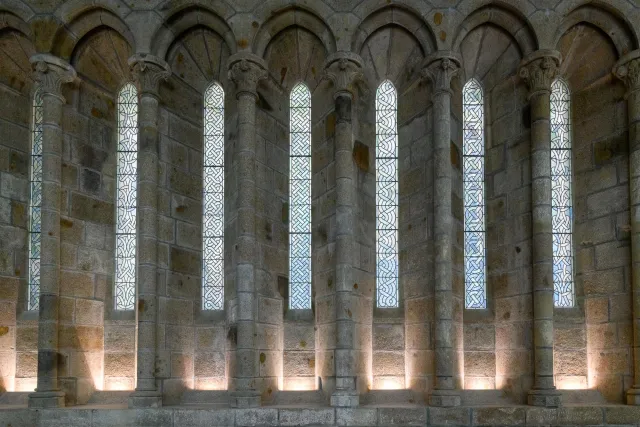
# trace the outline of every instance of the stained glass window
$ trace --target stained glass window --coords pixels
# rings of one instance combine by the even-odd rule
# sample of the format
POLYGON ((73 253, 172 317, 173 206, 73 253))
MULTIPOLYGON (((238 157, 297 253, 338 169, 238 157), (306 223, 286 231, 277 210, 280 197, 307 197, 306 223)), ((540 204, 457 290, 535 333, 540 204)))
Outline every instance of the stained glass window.
POLYGON ((29 226, 28 281, 29 285, 28 300, 28 310, 39 310, 40 278, 41 223, 42 181, 42 144, 43 132, 42 128, 43 116, 43 104, 41 90, 37 89, 34 95, 32 133, 32 143, 30 169, 30 199, 29 226))
POLYGON ((136 270, 136 230, 137 176, 138 120, 138 100, 137 91, 134 85, 130 83, 121 88, 118 98, 118 135, 117 158, 116 221, 115 274, 115 310, 133 310, 135 298, 136 270))
POLYGON ((475 79, 470 79, 463 88, 463 188, 464 210, 464 270, 465 292, 465 308, 470 309, 486 309, 486 256, 484 162, 485 149, 484 138, 484 99, 482 87, 475 79))
POLYGON ((203 310, 222 310, 224 306, 224 164, 224 92, 221 86, 215 83, 208 87, 204 96, 204 141, 203 186, 203 278, 202 286, 203 292, 202 306, 203 310))
POLYGON ((570 94, 568 86, 563 80, 558 79, 552 84, 551 103, 550 107, 551 113, 551 155, 552 209, 553 268, 554 300, 555 307, 573 307, 574 303, 573 269, 572 228, 573 214, 572 207, 571 174, 570 101, 570 94))
POLYGON ((290 196, 289 211, 290 222, 289 236, 290 254, 289 258, 290 266, 289 270, 290 292, 289 305, 290 309, 311 309, 311 163, 311 95, 307 87, 299 82, 292 90, 290 96, 290 168, 289 191, 290 196))
POLYGON ((397 93, 393 84, 386 79, 378 88, 376 94, 376 294, 377 308, 394 308, 399 306, 398 279, 399 275, 398 246, 398 147, 397 124, 397 93))

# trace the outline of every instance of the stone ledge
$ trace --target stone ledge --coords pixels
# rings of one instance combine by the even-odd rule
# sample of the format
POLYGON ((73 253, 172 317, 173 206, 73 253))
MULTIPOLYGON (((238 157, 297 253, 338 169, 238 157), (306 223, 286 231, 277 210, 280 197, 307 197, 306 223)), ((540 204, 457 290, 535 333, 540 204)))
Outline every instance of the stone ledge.
POLYGON ((155 409, 115 409, 81 406, 56 409, 0 408, 0 426, 23 427, 128 427, 200 427, 223 426, 227 427, 278 426, 433 426, 441 425, 456 426, 577 426, 581 425, 618 426, 631 426, 640 427, 640 407, 619 405, 593 405, 567 406, 559 408, 543 408, 520 405, 463 407, 446 408, 419 406, 362 407, 356 408, 306 407, 268 407, 241 409, 225 408, 214 409, 203 406, 196 407, 180 406, 155 409))

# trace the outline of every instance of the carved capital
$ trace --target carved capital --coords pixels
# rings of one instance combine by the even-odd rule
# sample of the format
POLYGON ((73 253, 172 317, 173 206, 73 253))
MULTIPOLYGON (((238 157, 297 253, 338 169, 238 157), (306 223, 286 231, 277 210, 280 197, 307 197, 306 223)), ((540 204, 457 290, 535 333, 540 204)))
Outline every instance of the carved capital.
POLYGON ((561 58, 558 51, 537 51, 527 58, 524 59, 520 67, 519 74, 520 78, 526 83, 529 88, 531 94, 541 91, 550 91, 552 83, 558 75, 561 58))
POLYGON ((640 50, 636 50, 624 56, 616 63, 613 69, 613 72, 615 76, 623 81, 627 87, 629 92, 632 92, 640 89, 640 50))
POLYGON ((157 96, 160 82, 166 80, 170 77, 171 73, 169 65, 161 59, 152 55, 144 54, 137 54, 128 59, 128 63, 135 83, 140 94, 147 93, 157 96))
POLYGON ((359 56, 348 52, 337 52, 329 57, 325 63, 324 68, 324 73, 323 77, 330 80, 334 86, 334 97, 344 94, 354 95, 356 86, 360 84, 364 83, 364 75, 362 71, 362 62, 359 56))
POLYGON ((257 97, 257 85, 260 80, 267 78, 268 74, 263 60, 255 55, 247 53, 240 53, 232 55, 229 59, 229 66, 228 77, 236 84, 236 97, 243 93, 247 93, 257 97))
POLYGON ((447 52, 437 52, 436 54, 426 58, 421 72, 421 76, 432 83, 435 92, 442 91, 450 91, 451 81, 460 71, 460 61, 458 57, 447 52))
POLYGON ((66 83, 70 83, 74 81, 77 76, 76 72, 71 65, 57 57, 47 54, 37 54, 29 58, 32 66, 34 77, 42 93, 58 97, 64 101, 62 94, 62 85, 66 83))

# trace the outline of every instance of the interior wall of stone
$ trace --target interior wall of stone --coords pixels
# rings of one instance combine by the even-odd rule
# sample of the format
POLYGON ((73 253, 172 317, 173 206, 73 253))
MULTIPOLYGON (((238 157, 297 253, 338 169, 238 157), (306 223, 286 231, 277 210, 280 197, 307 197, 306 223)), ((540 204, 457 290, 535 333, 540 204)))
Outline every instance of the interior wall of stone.
POLYGON ((629 216, 629 160, 626 89, 610 72, 619 55, 611 40, 597 28, 583 23, 569 29, 558 42, 558 49, 564 57, 562 73, 571 91, 572 144, 574 179, 573 184, 574 222, 574 241, 577 307, 574 313, 556 309, 557 322, 555 341, 556 375, 566 377, 556 378, 556 384, 566 382, 575 387, 586 387, 598 389, 608 401, 617 402, 623 399, 624 391, 632 384, 632 317, 629 216))
POLYGON ((224 312, 202 310, 202 193, 203 189, 204 93, 211 84, 219 84, 224 90, 225 137, 225 237, 224 256, 225 286, 224 293, 225 305, 228 309, 235 290, 233 283, 235 259, 232 241, 237 233, 234 211, 236 188, 233 156, 236 127, 233 88, 223 67, 229 56, 229 48, 219 35, 208 29, 196 27, 177 38, 169 48, 166 59, 173 71, 167 82, 161 85, 160 95, 163 101, 160 111, 160 187, 158 204, 159 218, 158 278, 159 282, 159 314, 158 327, 160 367, 165 400, 174 401, 186 390, 226 389, 233 344, 227 340, 227 326, 224 312))
MULTIPOLYGON (((324 310, 321 318, 316 318, 313 309, 297 311, 289 310, 289 210, 290 98, 291 90, 298 84, 304 84, 311 94, 312 205, 310 221, 312 226, 312 277, 315 282, 312 288, 312 305, 321 303, 316 298, 326 298, 327 282, 333 279, 333 255, 332 218, 334 214, 335 196, 328 193, 335 185, 332 172, 333 155, 324 134, 325 117, 332 109, 332 98, 327 94, 322 69, 327 53, 322 41, 306 28, 294 25, 281 31, 271 38, 264 54, 269 76, 260 87, 260 100, 257 118, 257 165, 259 191, 256 230, 259 237, 261 258, 259 263, 262 277, 258 282, 260 295, 259 308, 259 320, 265 324, 265 339, 277 333, 279 338, 274 344, 267 342, 260 356, 260 366, 265 377, 274 376, 276 381, 262 386, 268 390, 314 390, 321 386, 316 378, 316 361, 334 360, 328 353, 326 326, 316 335, 316 322, 319 326, 328 323, 324 310), (318 340, 322 340, 322 346, 316 347, 318 340), (321 157, 314 157, 317 151, 321 157)), ((322 387, 332 387, 329 372, 319 372, 324 379, 322 387)))
POLYGON ((29 72, 30 68, 29 57, 36 51, 25 34, 9 29, 0 30, 0 96, 8 102, 0 111, 0 163, 0 350, 0 390, 5 391, 31 390, 35 385, 37 370, 37 319, 27 313, 27 270, 29 203, 30 183, 29 185, 32 103, 34 84, 29 72))
POLYGON ((427 155, 431 141, 428 108, 428 83, 422 81, 419 74, 420 65, 427 53, 412 33, 397 25, 385 25, 368 36, 361 49, 368 92, 359 102, 359 137, 354 148, 354 159, 358 167, 358 217, 359 271, 362 278, 358 282, 363 294, 364 310, 374 314, 370 320, 365 316, 366 334, 372 334, 367 346, 371 348, 372 389, 410 388, 424 392, 432 368, 429 337, 430 319, 426 308, 433 293, 432 283, 427 272, 431 258, 429 248, 429 224, 427 220, 427 155), (398 187, 398 248, 399 254, 398 309, 377 309, 376 296, 376 113, 376 95, 378 88, 387 79, 395 87, 397 99, 398 187))
POLYGON ((134 386, 135 366, 134 346, 135 324, 132 320, 114 319, 105 311, 105 303, 113 298, 112 287, 115 274, 114 258, 115 250, 115 188, 117 137, 117 93, 128 76, 128 68, 125 64, 131 52, 131 46, 116 32, 107 28, 96 28, 77 43, 71 60, 80 77, 74 86, 66 87, 62 126, 63 135, 60 262, 61 266, 59 337, 60 354, 59 373, 68 404, 86 403, 94 391, 105 388, 129 388, 134 386))
MULTIPOLYGON (((471 78, 477 79, 483 89, 485 108, 485 216, 487 253, 487 310, 464 310, 464 361, 465 389, 501 389, 518 401, 523 402, 532 380, 532 331, 531 234, 531 184, 529 131, 530 123, 526 88, 517 74, 522 55, 518 42, 502 28, 486 24, 475 28, 467 34, 460 46, 463 67, 454 99, 457 113, 452 135, 456 135, 455 169, 461 178, 462 154, 462 87, 471 78)), ((462 180, 456 186, 454 206, 458 227, 462 225, 462 180)), ((456 264, 462 266, 463 228, 456 234, 456 264)), ((458 289, 464 289, 462 268, 458 267, 458 289)))

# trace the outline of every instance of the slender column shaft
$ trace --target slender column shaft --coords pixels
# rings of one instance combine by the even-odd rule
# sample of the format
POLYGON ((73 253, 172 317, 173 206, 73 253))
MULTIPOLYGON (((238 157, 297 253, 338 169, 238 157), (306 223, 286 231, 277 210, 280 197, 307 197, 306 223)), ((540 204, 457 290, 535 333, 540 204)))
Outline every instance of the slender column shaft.
POLYGON ((537 406, 560 406, 560 395, 555 391, 554 380, 554 370, 553 337, 554 333, 553 270, 552 214, 551 205, 551 158, 550 101, 551 85, 556 76, 559 63, 559 54, 539 51, 525 60, 519 74, 528 85, 530 90, 529 100, 531 109, 531 152, 532 204, 532 256, 534 361, 534 384, 529 396, 529 404, 537 406))
POLYGON ((36 393, 29 395, 29 407, 64 407, 64 393, 59 390, 58 377, 58 338, 60 259, 60 220, 61 166, 62 144, 63 140, 61 124, 63 106, 65 102, 61 92, 61 84, 73 81, 76 75, 72 67, 57 58, 47 55, 36 55, 31 60, 35 68, 35 76, 42 93, 43 111, 42 134, 42 180, 40 286, 38 327, 38 372, 36 393))
POLYGON ((131 396, 129 403, 130 407, 155 407, 162 406, 162 400, 155 376, 156 367, 158 302, 157 289, 157 231, 158 223, 157 212, 158 176, 159 172, 158 97, 157 92, 160 81, 167 78, 170 74, 168 65, 161 60, 150 56, 143 57, 136 55, 129 60, 139 93, 138 124, 139 129, 138 140, 138 169, 137 192, 138 196, 137 219, 137 303, 136 307, 137 329, 137 349, 136 390, 131 396))
POLYGON ((614 74, 626 83, 628 90, 627 94, 629 146, 630 217, 631 235, 632 306, 633 340, 633 385, 627 393, 627 403, 631 405, 640 405, 640 50, 636 50, 621 58, 614 68, 614 74))
POLYGON ((452 78, 458 71, 459 63, 456 58, 439 55, 428 59, 424 72, 433 82, 433 113, 434 131, 433 135, 434 155, 434 236, 435 268, 435 329, 434 333, 435 349, 435 389, 430 398, 430 404, 436 406, 460 406, 460 397, 456 389, 455 376, 455 354, 454 303, 452 269, 453 265, 452 254, 452 234, 453 222, 451 200, 452 193, 451 148, 451 95, 450 83, 452 78))
POLYGON ((257 294, 255 279, 256 253, 255 219, 256 177, 255 171, 256 139, 255 119, 258 81, 266 77, 266 69, 262 60, 251 54, 241 53, 232 56, 229 60, 229 76, 235 83, 237 88, 238 122, 238 135, 236 152, 238 181, 237 213, 236 260, 237 333, 236 362, 234 377, 235 390, 231 403, 234 407, 254 407, 260 405, 260 396, 256 388, 256 380, 259 376, 257 352, 256 348, 257 294))
POLYGON ((355 165, 353 159, 353 136, 352 107, 356 82, 362 81, 361 60, 357 55, 344 52, 338 52, 328 58, 325 64, 325 77, 333 83, 335 106, 335 112, 337 119, 334 140, 335 145, 336 205, 336 294, 335 310, 336 330, 336 347, 334 351, 336 382, 336 389, 331 397, 331 406, 352 407, 360 405, 356 381, 356 321, 355 317, 357 301, 354 292, 353 267, 353 253, 355 249, 355 165))

